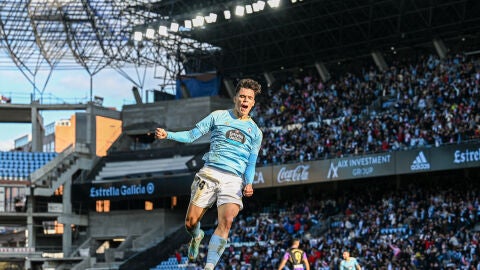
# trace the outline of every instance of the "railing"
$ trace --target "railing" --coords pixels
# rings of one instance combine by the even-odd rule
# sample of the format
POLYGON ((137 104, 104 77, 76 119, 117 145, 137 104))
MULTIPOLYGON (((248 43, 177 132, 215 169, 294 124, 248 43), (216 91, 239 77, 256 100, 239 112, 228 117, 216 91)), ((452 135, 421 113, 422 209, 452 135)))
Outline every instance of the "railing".
POLYGON ((56 96, 51 93, 45 93, 41 95, 39 94, 35 95, 34 93, 30 93, 8 92, 2 91, 0 94, 1 95, 10 99, 10 104, 31 104, 32 101, 37 101, 41 104, 86 104, 90 101, 90 97, 77 97, 61 98, 56 96))
POLYGON ((40 186, 51 186, 51 181, 53 181, 60 178, 62 174, 70 168, 78 157, 78 154, 90 155, 90 150, 86 144, 75 144, 75 148, 73 145, 68 146, 64 151, 60 153, 52 160, 46 164, 42 167, 35 171, 30 175, 31 183, 40 186))
POLYGON ((71 145, 70 144, 64 151, 60 153, 52 160, 46 164, 42 167, 35 171, 30 175, 31 181, 33 184, 47 174, 52 172, 57 169, 59 164, 65 161, 66 157, 70 155, 75 152, 75 148, 71 145))

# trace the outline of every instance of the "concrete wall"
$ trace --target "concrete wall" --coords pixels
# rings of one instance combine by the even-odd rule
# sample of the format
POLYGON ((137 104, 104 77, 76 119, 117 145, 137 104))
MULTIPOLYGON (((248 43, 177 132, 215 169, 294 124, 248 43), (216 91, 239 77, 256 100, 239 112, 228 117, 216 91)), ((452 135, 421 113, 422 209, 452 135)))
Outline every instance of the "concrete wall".
POLYGON ((98 116, 97 115, 95 119, 96 125, 96 134, 95 138, 96 142, 96 156, 105 156, 108 149, 118 137, 121 133, 122 128, 122 121, 120 120, 98 116))
POLYGON ((156 127, 165 127, 165 128, 173 131, 184 130, 192 128, 194 124, 206 116, 211 112, 215 110, 233 108, 233 100, 213 96, 215 97, 203 97, 175 100, 162 101, 154 103, 146 104, 125 105, 122 110, 122 115, 123 127, 135 126, 144 123, 151 123, 153 127, 146 127, 152 129, 156 127))
POLYGON ((90 234, 92 238, 103 238, 123 237, 135 235, 141 235, 153 229, 160 228, 165 228, 165 231, 159 231, 165 233, 170 227, 177 226, 184 223, 185 212, 180 212, 176 213, 169 210, 159 209, 152 211, 117 211, 106 213, 90 213, 89 218, 89 222, 90 234), (166 217, 165 212, 168 212, 168 220, 166 217))

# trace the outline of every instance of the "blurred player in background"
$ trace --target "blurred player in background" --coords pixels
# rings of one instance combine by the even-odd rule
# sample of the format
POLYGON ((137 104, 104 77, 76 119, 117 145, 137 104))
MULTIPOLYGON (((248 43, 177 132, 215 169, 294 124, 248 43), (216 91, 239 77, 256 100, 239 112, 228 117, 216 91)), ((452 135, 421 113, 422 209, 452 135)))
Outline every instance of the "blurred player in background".
POLYGON ((287 262, 291 264, 290 265, 289 269, 298 270, 310 270, 310 267, 308 259, 306 254, 303 250, 299 248, 300 244, 300 240, 295 238, 292 242, 291 248, 288 249, 285 253, 279 265, 278 270, 282 270, 285 266, 287 262))
POLYGON ((348 251, 344 251, 343 254, 343 259, 340 264, 340 270, 361 270, 361 268, 356 258, 350 257, 350 252, 348 251))

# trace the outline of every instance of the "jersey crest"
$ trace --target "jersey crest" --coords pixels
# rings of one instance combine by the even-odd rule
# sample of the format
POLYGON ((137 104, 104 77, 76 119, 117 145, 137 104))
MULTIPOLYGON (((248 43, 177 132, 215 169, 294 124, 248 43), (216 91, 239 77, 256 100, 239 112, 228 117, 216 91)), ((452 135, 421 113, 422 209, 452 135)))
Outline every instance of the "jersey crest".
POLYGON ((296 248, 294 248, 289 251, 290 255, 290 259, 289 260, 293 265, 297 265, 302 263, 303 255, 304 251, 300 249, 296 248))

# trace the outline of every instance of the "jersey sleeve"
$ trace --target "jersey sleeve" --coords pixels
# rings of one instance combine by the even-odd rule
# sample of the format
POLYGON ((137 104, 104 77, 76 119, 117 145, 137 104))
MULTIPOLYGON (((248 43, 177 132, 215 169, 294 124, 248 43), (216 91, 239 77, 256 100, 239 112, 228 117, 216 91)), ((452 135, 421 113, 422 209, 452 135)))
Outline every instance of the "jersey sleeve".
POLYGON ((245 180, 246 184, 252 184, 254 180, 255 169, 256 161, 258 156, 259 155, 251 153, 245 171, 245 180))
POLYGON ((303 257, 302 255, 303 259, 307 259, 308 261, 308 258, 306 252, 303 252, 303 257))
POLYGON ((259 128, 258 133, 256 137, 253 142, 251 151, 248 159, 244 177, 245 179, 246 184, 252 184, 254 180, 255 170, 258 153, 260 149, 262 141, 263 135, 259 128))
POLYGON ((202 135, 203 135, 209 132, 213 128, 215 120, 215 116, 219 114, 219 111, 214 111, 197 123, 196 126, 199 130, 202 135))
POLYGON ((195 127, 195 128, 192 129, 188 131, 174 132, 167 132, 167 139, 173 140, 184 143, 190 143, 196 140, 202 135, 199 129, 195 127))

